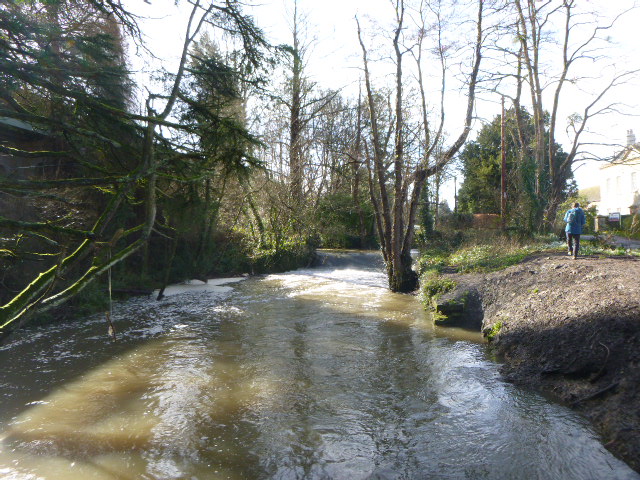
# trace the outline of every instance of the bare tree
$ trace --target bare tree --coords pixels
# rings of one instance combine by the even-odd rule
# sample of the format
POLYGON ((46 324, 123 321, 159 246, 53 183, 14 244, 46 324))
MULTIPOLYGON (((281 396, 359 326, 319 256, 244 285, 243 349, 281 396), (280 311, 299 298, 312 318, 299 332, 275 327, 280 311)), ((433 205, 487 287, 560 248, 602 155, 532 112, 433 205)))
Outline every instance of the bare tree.
POLYGON ((305 38, 307 23, 305 16, 299 11, 298 0, 294 0, 293 6, 291 32, 292 36, 292 44, 283 49, 288 58, 286 74, 288 78, 284 87, 285 93, 275 95, 281 103, 285 105, 288 116, 288 134, 287 145, 290 195, 292 208, 297 209, 304 204, 305 192, 305 183, 307 175, 306 167, 308 163, 309 138, 307 134, 311 123, 318 117, 329 104, 337 92, 331 91, 319 92, 315 83, 310 80, 306 73, 306 69, 312 43, 305 38))
MULTIPOLYGON (((429 158, 442 134, 442 119, 432 141, 430 137, 431 132, 427 119, 426 95, 422 84, 421 71, 418 67, 418 77, 421 81, 420 87, 425 145, 424 155, 417 161, 411 161, 406 150, 408 138, 406 114, 408 109, 403 92, 403 58, 408 50, 403 45, 406 16, 405 1, 395 0, 393 4, 395 13, 395 26, 392 39, 395 67, 395 103, 393 107, 394 129, 393 151, 389 160, 384 144, 384 135, 380 128, 379 115, 370 74, 368 52, 363 40, 360 25, 358 21, 358 34, 363 56, 363 68, 370 116, 371 148, 367 148, 370 173, 369 183, 372 202, 376 213, 377 225, 391 291, 410 292, 417 287, 417 275, 412 269, 410 252, 414 235, 414 226, 421 191, 427 178, 448 163, 462 146, 471 129, 476 86, 481 59, 484 36, 483 27, 483 2, 478 0, 472 63, 467 82, 467 106, 463 131, 436 161, 430 165, 429 158)), ((420 59, 423 37, 422 32, 418 37, 418 59, 420 59)), ((441 44, 439 48, 441 62, 443 52, 441 44)), ((444 95, 443 87, 440 95, 444 95)), ((421 15, 426 11, 421 9, 421 15)))
MULTIPOLYGON (((548 196, 543 221, 548 228, 552 226, 571 173, 571 168, 581 150, 582 143, 581 138, 594 117, 617 111, 618 104, 606 102, 607 95, 618 86, 626 82, 636 71, 615 69, 603 52, 609 41, 606 36, 615 24, 627 11, 621 12, 610 22, 602 22, 594 12, 587 11, 583 3, 571 0, 537 2, 533 0, 515 0, 514 4, 516 17, 515 26, 519 43, 517 52, 512 52, 526 73, 522 74, 520 70, 515 75, 519 102, 522 83, 526 82, 529 87, 535 130, 534 152, 537 166, 536 194, 548 196), (587 63, 598 66, 598 74, 608 70, 615 72, 599 84, 595 89, 592 97, 582 109, 567 119, 567 133, 570 138, 570 148, 565 157, 557 158, 557 131, 559 124, 559 108, 566 91, 566 86, 587 83, 589 77, 571 76, 581 63, 587 63), (544 53, 560 51, 560 58, 544 62, 544 53), (547 170, 549 189, 543 192, 543 173, 547 170), (556 72, 549 73, 549 67, 556 72), (546 161, 548 168, 542 168, 546 161)), ((515 103, 517 113, 522 110, 515 103)))

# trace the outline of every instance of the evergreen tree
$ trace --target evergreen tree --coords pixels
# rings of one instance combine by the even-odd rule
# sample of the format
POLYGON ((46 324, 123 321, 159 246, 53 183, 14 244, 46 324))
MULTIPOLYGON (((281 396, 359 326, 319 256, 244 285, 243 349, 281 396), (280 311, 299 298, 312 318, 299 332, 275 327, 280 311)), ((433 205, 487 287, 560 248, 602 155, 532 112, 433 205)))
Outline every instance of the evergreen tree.
MULTIPOLYGON (((542 171, 540 192, 536 194, 536 161, 531 149, 536 135, 532 118, 525 109, 521 109, 523 131, 519 132, 513 109, 506 112, 505 127, 505 140, 507 180, 507 214, 510 225, 532 231, 539 229, 542 214, 547 203, 551 186, 548 167, 542 171)), ((476 140, 467 143, 460 155, 464 180, 459 191, 459 210, 464 213, 484 213, 501 214, 501 116, 497 115, 492 121, 481 129, 476 140)), ((560 172, 565 178, 564 197, 568 194, 573 176, 570 169, 560 172)), ((566 156, 560 145, 556 145, 555 163, 562 164, 566 156)))
MULTIPOLYGON (((6 303, 0 307, 0 335, 25 322, 35 311, 45 311, 71 299, 102 274, 142 250, 141 271, 145 273, 149 257, 149 239, 162 229, 158 198, 165 178, 177 178, 185 165, 206 165, 205 150, 214 151, 226 147, 224 158, 228 158, 233 141, 219 141, 219 137, 231 138, 229 124, 214 116, 207 123, 200 120, 183 124, 171 120, 179 105, 190 105, 196 111, 201 98, 189 98, 184 89, 189 49, 205 24, 239 40, 243 57, 251 69, 259 66, 266 43, 250 17, 244 15, 237 0, 213 1, 205 8, 198 2, 194 4, 186 28, 180 63, 175 73, 168 76, 167 93, 148 95, 145 115, 130 112, 127 101, 129 80, 126 71, 119 25, 131 33, 137 31, 131 17, 118 2, 95 0, 8 0, 0 5, 0 116, 19 123, 47 138, 46 145, 0 145, 0 150, 19 160, 58 160, 56 172, 46 171, 38 178, 0 179, 0 193, 20 199, 36 211, 32 218, 12 218, 0 215, 1 251, 13 270, 20 270, 23 262, 35 256, 40 260, 33 271, 33 282, 11 285, 15 295, 2 298, 6 303), (204 124, 217 126, 205 146, 204 124), (47 200, 45 207, 37 210, 43 199, 47 200), (26 250, 23 236, 31 240, 26 250)), ((226 72, 222 65, 213 65, 206 78, 217 78, 214 72, 226 72)), ((233 161, 244 161, 241 153, 233 161)), ((234 132, 244 132, 234 126, 234 132)))

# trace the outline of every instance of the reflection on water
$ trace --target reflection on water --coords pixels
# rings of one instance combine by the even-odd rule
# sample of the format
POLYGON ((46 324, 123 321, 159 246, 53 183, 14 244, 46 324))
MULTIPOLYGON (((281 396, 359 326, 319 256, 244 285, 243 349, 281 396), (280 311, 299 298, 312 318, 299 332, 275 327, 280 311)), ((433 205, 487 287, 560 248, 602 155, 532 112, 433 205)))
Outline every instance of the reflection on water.
POLYGON ((252 279, 234 285, 225 295, 196 290, 159 301, 140 299, 116 306, 115 314, 121 337, 117 343, 108 343, 103 317, 23 334, 1 350, 3 410, 1 414, 0 477, 12 479, 99 479, 336 478, 575 479, 640 478, 604 449, 586 423, 567 409, 501 381, 476 333, 466 333, 456 340, 433 328, 414 297, 388 293, 381 270, 372 268, 374 254, 330 255, 322 267, 252 279))

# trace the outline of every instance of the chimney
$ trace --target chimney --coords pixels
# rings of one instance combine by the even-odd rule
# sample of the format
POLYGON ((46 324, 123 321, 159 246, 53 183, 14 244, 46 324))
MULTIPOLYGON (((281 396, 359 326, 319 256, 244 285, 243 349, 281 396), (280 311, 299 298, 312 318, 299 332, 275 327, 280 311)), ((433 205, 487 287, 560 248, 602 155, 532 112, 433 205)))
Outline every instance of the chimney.
POLYGON ((630 129, 628 130, 627 131, 627 146, 630 146, 635 144, 636 142, 636 138, 633 132, 634 131, 630 129))

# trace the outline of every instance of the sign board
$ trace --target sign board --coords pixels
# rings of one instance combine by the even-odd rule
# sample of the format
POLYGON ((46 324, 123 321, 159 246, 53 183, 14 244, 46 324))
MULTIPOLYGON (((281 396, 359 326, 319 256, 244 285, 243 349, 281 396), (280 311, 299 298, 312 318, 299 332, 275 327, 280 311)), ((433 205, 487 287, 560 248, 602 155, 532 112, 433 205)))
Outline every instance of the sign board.
POLYGON ((612 222, 620 222, 621 219, 620 212, 611 212, 613 213, 609 213, 609 221, 612 222))

